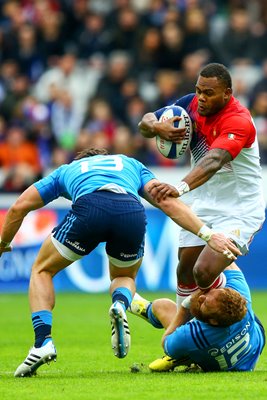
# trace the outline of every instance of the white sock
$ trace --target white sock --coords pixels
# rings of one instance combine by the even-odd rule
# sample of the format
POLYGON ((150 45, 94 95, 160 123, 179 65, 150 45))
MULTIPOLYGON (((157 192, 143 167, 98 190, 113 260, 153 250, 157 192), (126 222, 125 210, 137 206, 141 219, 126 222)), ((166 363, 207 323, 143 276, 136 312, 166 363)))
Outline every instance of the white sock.
POLYGON ((178 308, 180 307, 184 299, 198 290, 198 286, 189 285, 191 286, 189 287, 184 286, 186 285, 179 285, 179 283, 177 287, 176 298, 176 303, 178 308))

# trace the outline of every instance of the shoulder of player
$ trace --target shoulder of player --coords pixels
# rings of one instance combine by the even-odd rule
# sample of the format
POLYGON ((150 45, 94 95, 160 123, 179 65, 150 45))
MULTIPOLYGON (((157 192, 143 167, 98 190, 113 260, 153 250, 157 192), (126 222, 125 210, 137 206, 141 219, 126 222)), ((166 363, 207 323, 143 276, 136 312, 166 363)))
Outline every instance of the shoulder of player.
POLYGON ((234 99, 234 96, 228 104, 228 108, 227 106, 222 114, 222 118, 223 122, 226 118, 224 117, 227 116, 227 118, 236 119, 240 122, 252 124, 252 119, 250 111, 244 106, 235 98, 234 99))
POLYGON ((256 129, 251 116, 249 113, 240 113, 233 111, 223 115, 220 120, 219 123, 221 130, 226 129, 233 131, 238 129, 239 130, 246 130, 247 133, 255 134, 256 133, 256 129))
POLYGON ((179 106, 187 110, 192 106, 194 102, 197 102, 197 99, 195 93, 191 93, 189 94, 184 96, 178 99, 178 100, 173 104, 179 106))

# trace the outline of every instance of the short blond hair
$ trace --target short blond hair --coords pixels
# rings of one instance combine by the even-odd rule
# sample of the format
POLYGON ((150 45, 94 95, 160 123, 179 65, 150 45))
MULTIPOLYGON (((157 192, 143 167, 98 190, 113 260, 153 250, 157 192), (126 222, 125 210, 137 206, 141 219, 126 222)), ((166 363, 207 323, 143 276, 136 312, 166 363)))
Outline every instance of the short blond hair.
POLYGON ((241 294, 235 290, 230 288, 225 288, 221 290, 217 298, 217 302, 219 306, 219 309, 213 317, 217 322, 219 326, 229 326, 233 324, 242 320, 245 316, 247 312, 247 302, 245 298, 241 294))
POLYGON ((191 299, 190 306, 190 311, 193 317, 207 323, 218 326, 225 327, 229 326, 233 324, 242 320, 246 314, 247 310, 247 303, 245 298, 238 292, 230 288, 222 288, 218 289, 211 289, 214 293, 216 290, 216 296, 214 307, 203 313, 199 304, 199 298, 203 295, 207 295, 208 290, 200 290, 193 294, 191 299))

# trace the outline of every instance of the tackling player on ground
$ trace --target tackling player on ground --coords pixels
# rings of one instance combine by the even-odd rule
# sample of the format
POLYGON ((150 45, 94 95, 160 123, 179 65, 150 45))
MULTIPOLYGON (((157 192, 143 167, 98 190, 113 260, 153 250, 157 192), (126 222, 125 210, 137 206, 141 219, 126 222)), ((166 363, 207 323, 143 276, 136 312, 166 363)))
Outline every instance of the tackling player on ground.
POLYGON ((140 297, 131 303, 131 312, 143 318, 157 328, 166 328, 165 334, 162 339, 162 344, 165 352, 168 356, 154 361, 149 366, 152 371, 162 372, 164 367, 166 371, 181 365, 197 364, 204 372, 211 371, 253 371, 265 344, 265 332, 261 323, 255 315, 252 308, 250 291, 242 272, 235 264, 231 264, 224 272, 226 283, 225 288, 210 289, 206 291, 199 290, 183 301, 178 311, 175 302, 168 299, 157 299, 151 303, 140 297))

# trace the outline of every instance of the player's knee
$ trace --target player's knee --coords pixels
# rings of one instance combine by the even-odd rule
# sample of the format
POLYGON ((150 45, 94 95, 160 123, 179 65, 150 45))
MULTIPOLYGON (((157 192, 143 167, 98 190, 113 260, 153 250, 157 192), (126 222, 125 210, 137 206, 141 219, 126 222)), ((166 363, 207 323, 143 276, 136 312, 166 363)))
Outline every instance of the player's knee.
POLYGON ((193 268, 193 266, 191 267, 186 268, 180 263, 177 268, 176 274, 177 276, 177 281, 185 285, 190 285, 194 283, 193 268))
POLYGON ((175 313, 176 309, 176 304, 171 300, 167 298, 161 298, 153 301, 152 306, 152 308, 154 315, 158 316, 162 314, 169 313, 171 310, 171 313, 175 313))
POLYGON ((208 266, 202 263, 196 263, 195 268, 194 266, 193 273, 195 282, 199 287, 204 288, 209 286, 213 281, 214 280, 212 272, 208 266))
POLYGON ((160 323, 162 325, 158 325, 152 324, 157 328, 163 328, 161 327, 167 328, 171 322, 176 312, 177 308, 176 303, 171 300, 167 298, 163 298, 155 300, 154 300, 152 304, 152 310, 153 314, 157 319, 160 323))
POLYGON ((53 268, 53 266, 52 265, 42 264, 37 264, 32 267, 32 275, 37 275, 44 274, 51 275, 52 278, 58 271, 57 269, 53 268))

